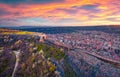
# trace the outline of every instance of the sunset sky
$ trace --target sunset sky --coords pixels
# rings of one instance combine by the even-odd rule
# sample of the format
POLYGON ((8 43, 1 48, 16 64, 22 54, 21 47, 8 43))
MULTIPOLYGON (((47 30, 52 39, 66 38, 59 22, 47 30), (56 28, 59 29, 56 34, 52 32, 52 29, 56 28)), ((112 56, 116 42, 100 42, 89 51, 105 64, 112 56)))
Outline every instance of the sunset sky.
POLYGON ((102 25, 112 25, 112 24, 116 25, 120 24, 120 0, 0 0, 0 26, 45 26, 43 25, 50 26, 85 26, 102 25))

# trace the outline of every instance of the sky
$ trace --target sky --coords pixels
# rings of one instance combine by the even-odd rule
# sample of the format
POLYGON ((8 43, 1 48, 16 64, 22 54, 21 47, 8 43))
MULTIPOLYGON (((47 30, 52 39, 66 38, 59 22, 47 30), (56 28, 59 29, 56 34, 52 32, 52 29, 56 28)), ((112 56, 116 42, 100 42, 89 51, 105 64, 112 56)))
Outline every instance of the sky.
POLYGON ((120 0, 0 0, 0 26, 86 26, 103 25, 120 25, 120 0))

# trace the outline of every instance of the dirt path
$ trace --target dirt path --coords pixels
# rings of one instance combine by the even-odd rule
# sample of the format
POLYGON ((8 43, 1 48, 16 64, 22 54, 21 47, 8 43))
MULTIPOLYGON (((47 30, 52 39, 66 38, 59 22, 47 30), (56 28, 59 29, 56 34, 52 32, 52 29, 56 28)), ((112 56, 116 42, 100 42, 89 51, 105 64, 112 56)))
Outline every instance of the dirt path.
POLYGON ((16 71, 19 63, 19 59, 20 51, 13 51, 16 57, 16 61, 14 69, 12 75, 12 77, 14 77, 16 71))

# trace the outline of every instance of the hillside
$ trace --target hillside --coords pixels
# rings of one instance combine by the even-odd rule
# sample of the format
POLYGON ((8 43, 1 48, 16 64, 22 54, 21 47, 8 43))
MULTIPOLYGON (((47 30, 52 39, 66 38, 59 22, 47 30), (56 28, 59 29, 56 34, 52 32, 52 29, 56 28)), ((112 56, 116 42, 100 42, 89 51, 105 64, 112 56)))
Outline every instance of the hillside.
MULTIPOLYGON (((56 71, 56 67, 48 58, 49 56, 45 55, 48 53, 44 53, 44 51, 41 47, 44 45, 40 43, 39 42, 39 38, 41 37, 36 36, 26 35, 22 33, 22 36, 21 34, 18 34, 22 32, 13 30, 6 29, 2 29, 4 33, 2 34, 1 32, 0 37, 0 69, 1 67, 0 72, 0 77, 28 77, 26 76, 33 77, 58 77, 59 75, 60 74, 56 71), (9 33, 10 32, 12 33, 9 33)), ((60 57, 55 57, 58 59, 60 59, 60 57)), ((53 48, 55 47, 50 47, 53 48)), ((57 50, 56 47, 55 49, 57 50)))
MULTIPOLYGON (((119 54, 120 56, 118 48, 114 53, 114 50, 109 48, 107 50, 107 45, 106 45, 102 48, 101 49, 96 47, 98 42, 94 42, 86 43, 86 39, 85 38, 93 39, 97 39, 97 41, 107 40, 106 39, 107 36, 108 38, 112 37, 117 36, 118 38, 115 42, 115 45, 119 47, 119 43, 116 42, 117 41, 119 41, 119 37, 119 35, 113 34, 112 35, 108 33, 88 31, 81 31, 80 33, 64 34, 55 34, 51 35, 47 34, 48 38, 46 39, 42 42, 40 42, 40 33, 31 32, 7 29, 0 29, 0 69, 0 77, 48 77, 114 77, 112 76, 119 77, 120 75, 120 65, 119 61, 120 59, 119 54), (80 44, 81 48, 74 48, 79 46, 74 45, 69 48, 65 47, 65 45, 60 44, 60 42, 55 43, 56 39, 61 39, 61 35, 63 37, 64 35, 64 40, 68 39, 72 39, 72 41, 76 40, 77 41, 76 37, 83 37, 78 39, 82 41, 80 44), (92 51, 87 49, 87 48, 92 47, 93 45, 92 51), (92 37, 96 34, 97 34, 96 38, 92 37), (104 34, 106 37, 103 37, 104 34), (85 41, 85 43, 82 42, 85 41), (94 47, 94 52, 93 50, 94 47)), ((70 43, 71 45, 75 43, 70 43)))

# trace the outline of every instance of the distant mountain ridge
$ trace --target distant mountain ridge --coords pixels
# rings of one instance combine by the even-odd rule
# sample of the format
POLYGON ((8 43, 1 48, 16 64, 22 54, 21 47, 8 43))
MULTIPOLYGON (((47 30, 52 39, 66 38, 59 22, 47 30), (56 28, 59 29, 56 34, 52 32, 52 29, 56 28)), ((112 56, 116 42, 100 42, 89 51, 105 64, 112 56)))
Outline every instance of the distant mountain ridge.
POLYGON ((65 27, 61 26, 18 26, 12 27, 14 26, 10 27, 2 27, 4 28, 8 28, 18 30, 28 31, 33 32, 42 32, 48 34, 64 33, 68 33, 75 32, 82 30, 93 31, 102 31, 110 33, 116 33, 120 34, 120 25, 108 25, 102 26, 103 25, 99 26, 63 26, 65 27))

